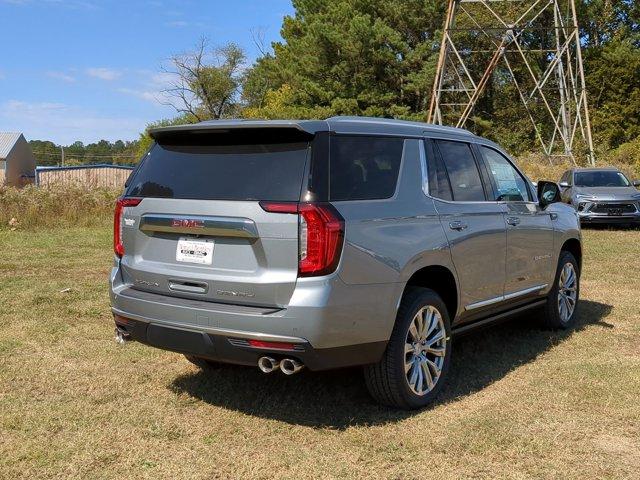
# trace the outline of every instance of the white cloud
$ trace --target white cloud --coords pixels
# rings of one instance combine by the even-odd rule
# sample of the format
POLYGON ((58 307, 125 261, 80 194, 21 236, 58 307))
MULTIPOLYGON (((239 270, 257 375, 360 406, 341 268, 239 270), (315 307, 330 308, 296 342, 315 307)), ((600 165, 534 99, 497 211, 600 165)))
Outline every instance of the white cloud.
POLYGON ((72 83, 76 81, 76 78, 63 72, 53 71, 50 71, 46 72, 46 76, 47 76, 54 79, 63 81, 68 83, 72 83))
POLYGON ((151 102, 155 104, 159 103, 159 96, 160 92, 155 92, 142 90, 138 90, 129 88, 118 88, 117 91, 124 94, 133 96, 143 100, 151 102))
POLYGON ((118 79, 122 74, 121 72, 113 69, 102 67, 95 67, 86 69, 86 74, 93 77, 103 80, 108 81, 112 81, 118 79))
POLYGON ((176 21, 171 21, 166 23, 167 26, 180 28, 189 26, 189 22, 182 20, 174 20, 176 21))
POLYGON ((103 139, 113 141, 119 139, 134 139, 144 128, 149 119, 125 117, 119 117, 107 116, 75 106, 52 102, 28 102, 16 100, 10 100, 0 105, 0 130, 17 131, 23 132, 28 139, 46 139, 63 144, 69 144, 77 140, 88 143, 103 139))

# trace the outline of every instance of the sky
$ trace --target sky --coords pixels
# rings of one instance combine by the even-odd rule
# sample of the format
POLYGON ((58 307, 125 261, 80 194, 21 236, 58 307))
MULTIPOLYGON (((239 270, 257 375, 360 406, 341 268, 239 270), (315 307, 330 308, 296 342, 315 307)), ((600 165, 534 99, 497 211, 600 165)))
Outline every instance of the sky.
POLYGON ((249 64, 260 54, 252 38, 252 31, 262 37, 266 46, 279 39, 283 16, 294 13, 289 0, 0 0, 0 131, 24 132, 26 139, 50 140, 58 144, 68 145, 78 140, 88 144, 100 140, 134 140, 150 121, 176 116, 175 110, 161 103, 162 92, 170 79, 163 71, 172 55, 192 50, 201 37, 206 37, 213 46, 235 41, 247 51, 249 64))

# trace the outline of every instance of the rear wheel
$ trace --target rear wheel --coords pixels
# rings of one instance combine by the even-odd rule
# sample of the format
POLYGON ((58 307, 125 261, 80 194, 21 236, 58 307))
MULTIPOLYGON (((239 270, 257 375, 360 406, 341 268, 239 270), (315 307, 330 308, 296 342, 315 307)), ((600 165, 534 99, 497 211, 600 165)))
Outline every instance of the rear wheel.
POLYGON ((569 251, 561 251, 556 274, 554 284, 547 298, 547 300, 544 323, 548 328, 563 329, 569 328, 574 325, 577 306, 578 306, 580 273, 578 264, 574 256, 569 251))
POLYGON ((216 362, 200 357, 185 354, 184 357, 191 363, 203 370, 209 370, 214 368, 219 365, 216 362))
POLYGON ((430 289, 413 288, 405 294, 399 308, 394 329, 382 359, 378 363, 365 367, 365 381, 372 396, 379 402, 386 405, 407 409, 421 408, 429 404, 436 396, 442 387, 447 375, 451 354, 450 321, 446 307, 440 296, 430 289))

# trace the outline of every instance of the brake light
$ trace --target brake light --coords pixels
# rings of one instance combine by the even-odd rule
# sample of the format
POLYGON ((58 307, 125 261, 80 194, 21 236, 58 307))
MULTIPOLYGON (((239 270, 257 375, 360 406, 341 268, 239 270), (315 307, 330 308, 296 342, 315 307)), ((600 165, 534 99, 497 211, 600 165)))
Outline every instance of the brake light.
POLYGON ((123 198, 121 197, 117 199, 114 214, 114 227, 113 234, 114 252, 118 257, 122 257, 124 254, 124 247, 122 243, 122 215, 124 207, 137 206, 143 200, 139 198, 123 198))
POLYGON ((330 274, 337 268, 341 255, 344 239, 344 220, 331 204, 301 203, 260 202, 261 207, 267 212, 280 213, 298 214, 299 224, 299 263, 298 270, 300 276, 318 276, 330 274))

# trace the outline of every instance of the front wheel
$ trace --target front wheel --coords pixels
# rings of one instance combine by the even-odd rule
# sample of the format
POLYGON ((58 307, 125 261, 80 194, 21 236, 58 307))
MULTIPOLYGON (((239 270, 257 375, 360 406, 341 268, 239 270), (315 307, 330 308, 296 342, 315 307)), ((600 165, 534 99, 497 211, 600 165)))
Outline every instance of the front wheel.
POLYGON ((398 311, 395 325, 383 357, 378 363, 365 367, 365 381, 372 396, 382 404, 405 409, 421 408, 433 401, 445 382, 449 367, 451 354, 450 320, 446 307, 440 296, 430 289, 420 288, 413 288, 405 294, 398 311))
POLYGON ((579 299, 580 284, 580 275, 578 263, 573 255, 567 251, 562 251, 560 255, 556 274, 554 284, 548 295, 545 310, 545 315, 544 322, 547 327, 557 329, 566 329, 572 327, 575 321, 576 311, 579 299))

